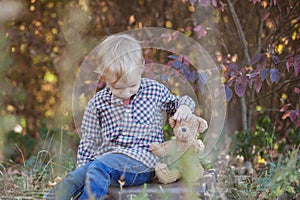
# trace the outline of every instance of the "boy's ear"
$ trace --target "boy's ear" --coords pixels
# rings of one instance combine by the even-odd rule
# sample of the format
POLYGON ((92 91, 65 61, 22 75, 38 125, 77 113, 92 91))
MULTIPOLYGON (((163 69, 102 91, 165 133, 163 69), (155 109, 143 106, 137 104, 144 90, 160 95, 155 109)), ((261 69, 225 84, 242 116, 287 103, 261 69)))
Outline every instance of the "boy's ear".
POLYGON ((175 121, 174 117, 170 117, 172 118, 169 118, 169 123, 172 128, 174 128, 176 124, 176 119, 175 121))
POLYGON ((202 117, 197 117, 198 125, 198 132, 202 133, 203 132, 208 128, 208 126, 207 121, 201 118, 202 117))

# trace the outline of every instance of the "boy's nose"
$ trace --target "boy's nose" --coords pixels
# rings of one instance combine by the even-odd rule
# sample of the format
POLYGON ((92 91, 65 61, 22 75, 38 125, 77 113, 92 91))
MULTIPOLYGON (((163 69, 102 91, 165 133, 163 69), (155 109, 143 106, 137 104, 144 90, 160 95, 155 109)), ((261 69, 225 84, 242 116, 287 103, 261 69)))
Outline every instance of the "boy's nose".
POLYGON ((187 129, 186 128, 182 128, 182 131, 185 132, 186 132, 187 129))

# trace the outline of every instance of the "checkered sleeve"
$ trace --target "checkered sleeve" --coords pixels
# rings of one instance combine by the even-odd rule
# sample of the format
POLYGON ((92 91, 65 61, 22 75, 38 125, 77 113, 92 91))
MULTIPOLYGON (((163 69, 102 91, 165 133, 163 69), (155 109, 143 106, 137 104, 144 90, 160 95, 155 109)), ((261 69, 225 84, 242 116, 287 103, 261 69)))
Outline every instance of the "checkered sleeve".
POLYGON ((95 106, 95 99, 91 99, 88 103, 88 104, 85 110, 82 122, 81 129, 82 137, 78 148, 77 159, 77 167, 79 167, 83 165, 91 160, 93 160, 96 152, 102 141, 101 140, 101 133, 100 120, 98 116, 96 107, 95 106))
POLYGON ((179 97, 170 93, 169 89, 163 86, 162 93, 162 109, 166 110, 166 111, 169 115, 173 115, 176 111, 180 105, 186 105, 190 107, 192 111, 193 112, 194 112, 195 104, 194 100, 190 97, 185 95, 186 96, 179 97))

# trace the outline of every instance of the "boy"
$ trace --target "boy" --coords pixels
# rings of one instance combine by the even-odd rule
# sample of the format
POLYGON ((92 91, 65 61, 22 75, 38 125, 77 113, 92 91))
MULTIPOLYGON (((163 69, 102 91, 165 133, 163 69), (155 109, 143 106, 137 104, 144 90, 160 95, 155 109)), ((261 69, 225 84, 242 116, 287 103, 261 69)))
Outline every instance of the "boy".
POLYGON ((104 89, 95 94, 93 98, 89 101, 84 113, 81 129, 82 133, 82 137, 79 145, 77 157, 77 168, 72 172, 53 189, 46 198, 51 199, 50 194, 55 195, 55 199, 62 200, 77 196, 81 199, 88 199, 91 197, 98 199, 104 199, 110 185, 117 186, 121 184, 125 186, 138 185, 148 182, 153 176, 153 167, 159 159, 149 151, 150 144, 154 142, 162 143, 164 139, 162 124, 163 119, 161 111, 164 110, 169 114, 174 116, 176 120, 184 120, 189 118, 195 105, 194 101, 190 97, 186 96, 180 98, 170 94, 169 90, 163 85, 153 80, 142 78, 142 74, 144 70, 144 62, 141 47, 137 41, 133 37, 123 34, 123 35, 111 35, 101 42, 97 52, 100 59, 100 63, 99 70, 107 85, 104 89))

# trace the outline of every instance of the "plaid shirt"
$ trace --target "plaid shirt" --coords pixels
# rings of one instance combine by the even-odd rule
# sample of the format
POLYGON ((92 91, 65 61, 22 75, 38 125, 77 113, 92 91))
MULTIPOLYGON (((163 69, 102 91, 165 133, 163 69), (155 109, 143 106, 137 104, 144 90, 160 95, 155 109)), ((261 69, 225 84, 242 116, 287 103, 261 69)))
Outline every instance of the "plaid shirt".
POLYGON ((98 92, 94 96, 89 102, 85 111, 81 127, 82 137, 79 145, 77 157, 77 167, 81 166, 101 155, 109 153, 121 153, 138 160, 152 169, 159 159, 148 150, 151 143, 156 142, 162 143, 164 140, 164 136, 162 128, 163 124, 162 110, 165 110, 169 115, 173 115, 180 105, 188 105, 193 111, 196 103, 188 96, 179 97, 170 94, 170 91, 163 85, 153 80, 142 78, 141 85, 138 91, 132 100, 129 105, 125 105, 121 100, 112 95, 108 87, 98 92))

